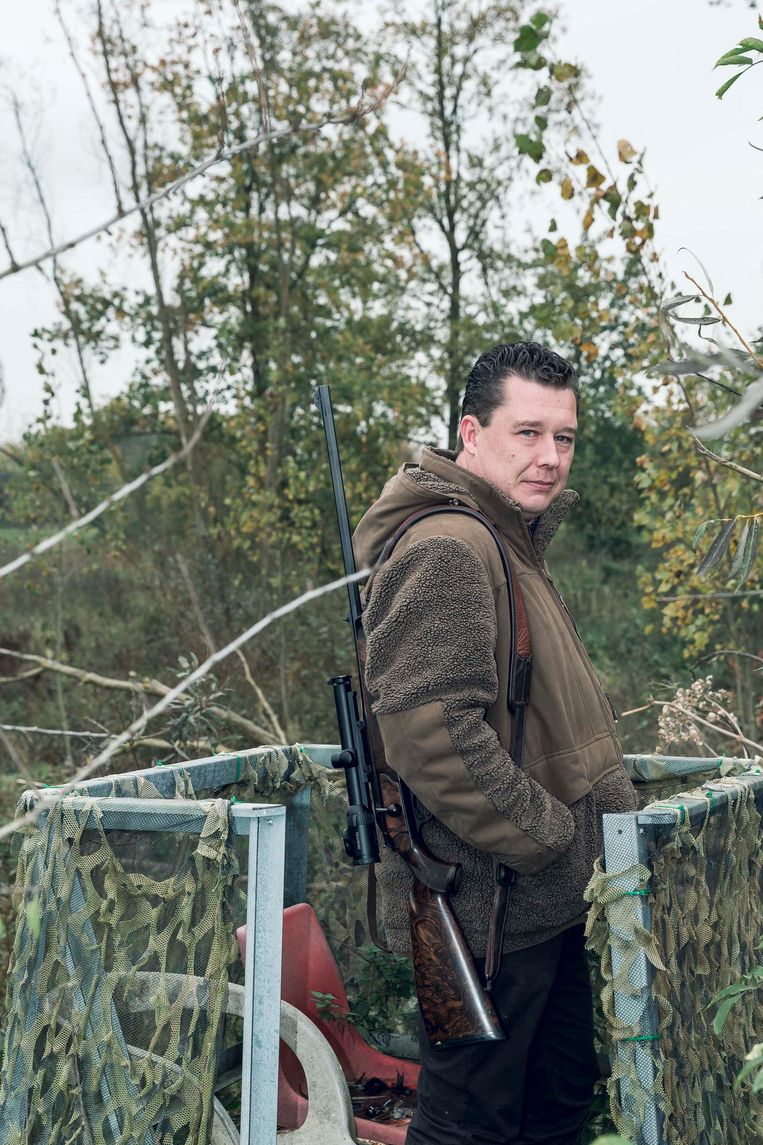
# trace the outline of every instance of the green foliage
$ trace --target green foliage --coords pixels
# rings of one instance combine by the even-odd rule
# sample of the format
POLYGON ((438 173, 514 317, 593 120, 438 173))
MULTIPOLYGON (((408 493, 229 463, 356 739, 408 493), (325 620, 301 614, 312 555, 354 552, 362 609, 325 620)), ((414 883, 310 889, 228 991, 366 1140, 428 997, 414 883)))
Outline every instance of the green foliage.
MULTIPOLYGON (((756 65, 763 62, 763 41, 758 37, 745 37, 733 48, 723 54, 716 62, 715 67, 737 67, 743 69, 725 81, 715 93, 720 100, 739 78, 756 65)), ((758 17, 759 28, 763 29, 763 17, 758 17)))
POLYGON ((412 963, 409 958, 383 951, 372 945, 364 945, 352 950, 345 984, 350 1004, 349 1012, 340 1009, 334 994, 312 991, 318 1012, 324 1020, 351 1024, 374 1038, 383 1040, 402 1035, 412 1038, 416 1036, 418 1008, 415 994, 412 963))
MULTIPOLYGON (((291 595, 340 572, 321 431, 310 397, 316 383, 331 383, 351 513, 356 520, 419 440, 455 436, 460 392, 469 364, 484 346, 514 338, 535 338, 565 353, 582 373, 581 439, 572 478, 583 504, 550 556, 618 706, 634 706, 649 680, 672 674, 679 658, 674 632, 643 640, 644 616, 635 592, 635 569, 649 543, 633 527, 639 459, 649 447, 636 376, 658 357, 646 273, 657 208, 642 184, 642 155, 621 139, 616 179, 598 163, 577 111, 588 98, 580 71, 560 55, 561 34, 551 15, 519 0, 500 0, 486 7, 438 0, 431 17, 386 24, 372 42, 345 11, 327 3, 287 8, 258 0, 246 6, 266 87, 268 122, 286 133, 261 148, 244 148, 102 241, 106 257, 125 256, 129 271, 85 277, 64 273, 60 319, 34 332, 46 393, 41 419, 0 470, 0 557, 11 558, 182 445, 217 386, 215 409, 191 457, 115 507, 75 538, 13 577, 0 605, 0 645, 45 655, 131 686, 108 688, 46 671, 24 678, 19 660, 2 661, 8 722, 82 731, 122 730, 146 704, 140 681, 170 685, 183 662, 194 664, 291 595), (285 132, 357 104, 358 92, 380 93, 411 47, 409 65, 394 97, 418 118, 416 146, 391 131, 389 107, 310 137, 285 132), (555 219, 542 239, 518 240, 513 223, 529 195, 560 197, 580 239, 563 238, 555 219), (122 394, 100 409, 92 403, 87 370, 94 363, 116 364, 123 348, 131 347, 131 377, 122 394), (74 350, 82 362, 80 403, 70 427, 56 424, 54 393, 60 372, 74 350)), ((92 70, 111 79, 109 134, 133 200, 165 187, 191 164, 250 138, 265 126, 258 81, 233 12, 204 21, 204 49, 195 22, 160 18, 154 7, 129 0, 94 28, 92 70)), ((269 729, 268 706, 288 739, 333 740, 337 732, 325 679, 352 660, 339 594, 266 630, 243 664, 231 659, 149 732, 154 744, 135 744, 114 762, 119 770, 257 741, 250 722, 269 729)), ((33 778, 56 779, 93 754, 98 740, 13 737, 33 778)))
POLYGON ((697 530, 692 541, 692 549, 696 552, 707 531, 715 526, 720 527, 697 568, 697 576, 705 576, 718 566, 724 557, 728 553, 738 525, 743 522, 733 559, 728 569, 726 580, 740 587, 749 577, 757 551, 760 513, 746 517, 735 517, 727 521, 709 520, 702 523, 697 530))
POLYGON ((410 958, 391 954, 368 944, 358 948, 350 968, 350 974, 346 983, 353 1021, 364 1030, 374 1035, 404 1034, 416 1036, 418 1008, 414 990, 413 967, 410 958))
MULTIPOLYGON (((758 993, 763 989, 763 964, 758 964, 736 982, 719 992, 711 1001, 710 1006, 717 1006, 717 1011, 713 1020, 713 1029, 716 1035, 720 1037, 727 1019, 733 1008, 745 994, 758 993)), ((735 1088, 746 1083, 753 1095, 763 1091, 763 1043, 756 1043, 745 1056, 745 1063, 735 1081, 735 1088)), ((758 947, 763 951, 763 939, 758 947)))

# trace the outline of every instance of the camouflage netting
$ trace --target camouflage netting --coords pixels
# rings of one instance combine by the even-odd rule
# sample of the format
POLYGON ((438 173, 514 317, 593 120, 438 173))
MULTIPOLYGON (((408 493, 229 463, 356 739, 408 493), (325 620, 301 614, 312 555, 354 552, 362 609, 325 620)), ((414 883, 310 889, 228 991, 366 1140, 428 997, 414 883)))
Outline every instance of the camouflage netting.
MULTIPOLYGON (((96 781, 98 798, 199 800, 209 819, 202 835, 106 830, 64 802, 49 817, 45 831, 29 830, 22 845, 16 891, 19 924, 9 982, 0 1113, 0 1145, 127 1145, 190 1145, 207 1140, 216 1053, 241 1040, 240 1022, 224 1016, 224 982, 244 978, 231 937, 245 915, 247 839, 229 837, 227 809, 230 802, 281 803, 289 807, 309 787, 311 795, 306 898, 315 908, 336 953, 357 1018, 386 1047, 404 1056, 415 1052, 410 1039, 416 1013, 409 962, 373 950, 366 920, 366 869, 348 864, 342 846, 346 801, 343 775, 314 764, 300 747, 263 749, 226 759, 226 783, 200 782, 198 765, 96 781)), ((751 1106, 729 1085, 740 1056, 759 1038, 763 1023, 749 998, 728 1018, 722 1072, 713 1059, 712 1011, 704 1008, 710 997, 752 965, 760 909, 756 811, 746 804, 732 819, 713 817, 696 838, 686 827, 653 857, 655 938, 642 935, 658 968, 655 988, 662 997, 662 1107, 667 1115, 670 1145, 749 1145, 741 1131, 751 1106), (744 870, 752 872, 743 894, 738 888, 744 870), (708 1091, 723 1078, 719 1099, 708 1091)), ((611 961, 605 951, 602 965, 609 978, 603 997, 609 1028, 600 1032, 621 1046, 614 1077, 633 1072, 633 1031, 619 1028, 614 1016, 611 961)), ((603 949, 610 921, 623 904, 600 873, 595 911, 597 944, 603 949)), ((640 803, 655 796, 654 785, 640 784, 640 803)), ((648 889, 651 869, 644 867, 639 886, 648 889)), ((660 777, 673 790, 687 781, 660 777)))
MULTIPOLYGON (((353 868, 344 858, 341 835, 345 825, 346 799, 342 775, 313 764, 303 749, 270 749, 235 758, 232 782, 202 786, 194 769, 168 768, 165 774, 115 776, 97 781, 98 807, 117 801, 194 800, 208 816, 201 834, 105 829, 92 802, 79 811, 65 798, 48 814, 44 829, 28 828, 20 848, 15 895, 18 924, 7 985, 0 1096, 0 1145, 194 1145, 208 1140, 216 1065, 221 1050, 241 1042, 241 1021, 223 1014, 227 981, 243 981, 234 928, 245 920, 248 846, 246 837, 232 837, 228 827, 230 802, 272 802, 287 805, 308 785, 311 791, 306 892, 330 937, 350 991, 369 940, 365 918, 366 868, 353 868)), ((400 1002, 387 988, 386 956, 379 955, 377 994, 388 1008, 375 1024, 394 1034, 400 1002)), ((72 794, 87 796, 87 786, 72 794)))
POLYGON ((617 1048, 609 1088, 613 1119, 622 1135, 637 1141, 648 1107, 654 1103, 663 1119, 662 1140, 668 1145, 752 1145, 763 1137, 763 1103, 746 1088, 733 1085, 746 1053, 759 1040, 763 1026, 763 991, 745 993, 731 1010, 719 1037, 712 1029, 717 1007, 710 1001, 758 963, 763 909, 761 817, 751 788, 731 778, 715 781, 714 788, 729 788, 734 797, 720 802, 715 791, 697 790, 649 808, 674 814, 673 826, 648 828, 648 864, 607 875, 600 866, 588 889, 593 904, 589 922, 590 942, 600 955, 603 978, 602 1000, 610 1038, 617 1048), (615 1014, 615 991, 625 998, 637 996, 630 973, 635 960, 643 951, 652 967, 657 1035, 624 1021, 615 1014), (634 918, 634 902, 644 895, 651 906, 651 927, 645 930, 634 918), (691 827, 684 803, 699 797, 706 807, 699 826, 691 827), (650 1083, 643 1067, 645 1053, 653 1059, 654 1081, 650 1083), (631 1103, 627 1113, 621 1102, 620 1081, 626 1084, 631 1103))
MULTIPOLYGON (((49 811, 43 828, 29 827, 21 847, 16 887, 18 922, 10 971, 0 1095, 0 1140, 6 1145, 193 1145, 206 1140, 212 1114, 215 1063, 230 966, 236 953, 230 903, 236 866, 226 801, 209 799, 198 806, 205 816, 200 835, 159 830, 105 831, 97 805, 86 798, 77 809, 65 798, 49 811)), ((152 803, 145 803, 149 823, 152 803)))

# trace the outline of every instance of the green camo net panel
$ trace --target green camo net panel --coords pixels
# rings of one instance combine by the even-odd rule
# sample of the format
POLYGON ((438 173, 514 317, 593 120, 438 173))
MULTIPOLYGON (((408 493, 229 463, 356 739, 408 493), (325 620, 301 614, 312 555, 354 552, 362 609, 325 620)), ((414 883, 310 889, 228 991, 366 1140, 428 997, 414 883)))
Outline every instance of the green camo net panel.
POLYGON ((674 825, 655 829, 649 843, 648 864, 631 869, 639 890, 623 892, 623 872, 607 874, 599 864, 586 894, 593 903, 588 922, 589 941, 601 958, 603 1008, 607 1022, 607 1034, 615 1049, 609 1089, 612 1115, 620 1134, 637 1140, 647 1105, 655 1103, 663 1119, 662 1141, 667 1145, 754 1145, 763 1139, 762 1096, 734 1084, 747 1052, 760 1040, 763 1029, 763 990, 744 993, 730 1011, 719 1036, 712 1030, 717 1007, 711 1000, 763 959, 759 946, 763 908, 761 820, 751 788, 727 778, 714 785, 734 788, 735 800, 716 806, 712 792, 696 790, 687 798, 704 798, 708 810, 700 827, 692 827, 680 808, 680 795, 670 804, 652 804, 652 809, 674 811, 674 825), (615 1012, 615 993, 636 996, 629 976, 635 959, 643 951, 654 969, 652 991, 658 1013, 658 1033, 653 1041, 619 1019, 615 1012), (655 1082, 647 1089, 637 1071, 637 1055, 647 1042, 653 1047, 655 1082), (653 914, 650 931, 633 924, 633 895, 646 894, 653 914), (625 1081, 633 1103, 627 1113, 621 1104, 620 1082, 625 1081), (619 970, 613 973, 613 948, 619 970))
POLYGON ((9 1145, 191 1145, 206 1140, 212 1115, 215 1061, 232 959, 237 956, 231 905, 236 863, 229 822, 229 803, 219 799, 198 804, 205 817, 201 833, 104 831, 96 803, 86 800, 76 808, 63 798, 48 813, 44 828, 29 828, 22 844, 16 886, 18 925, 9 975, 0 1103, 0 1140, 9 1145))

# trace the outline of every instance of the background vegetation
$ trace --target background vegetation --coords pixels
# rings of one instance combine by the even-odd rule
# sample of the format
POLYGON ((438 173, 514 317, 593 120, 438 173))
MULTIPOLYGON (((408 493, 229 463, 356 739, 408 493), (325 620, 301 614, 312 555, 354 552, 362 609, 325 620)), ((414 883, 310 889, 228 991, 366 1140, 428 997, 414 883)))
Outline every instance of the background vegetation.
MULTIPOLYGON (((701 453, 691 427, 727 414, 761 370, 752 343, 740 343, 709 286, 696 282, 679 303, 661 273, 655 238, 659 215, 637 147, 621 139, 616 155, 603 154, 592 125, 586 76, 565 56, 553 12, 520 0, 474 5, 437 0, 425 20, 383 19, 374 38, 363 36, 341 4, 200 3, 170 19, 162 5, 98 0, 86 5, 78 33, 65 26, 93 108, 93 130, 112 184, 115 223, 100 234, 101 270, 87 279, 69 270, 65 253, 33 260, 58 290, 59 318, 34 333, 49 398, 35 426, 0 451, 0 564, 10 562, 152 466, 179 452, 180 459, 66 540, 2 579, 0 646, 4 816, 29 782, 61 782, 195 666, 282 602, 341 573, 322 440, 310 394, 317 383, 332 385, 351 512, 358 518, 392 472, 425 442, 453 444, 462 379, 477 352, 498 341, 533 338, 551 345, 579 366, 583 387, 582 433, 572 478, 582 504, 550 552, 552 568, 616 707, 639 710, 620 722, 626 751, 654 749, 659 705, 697 678, 714 677, 701 739, 690 721, 672 728, 674 750, 737 755, 758 743, 755 676, 761 657, 760 575, 752 557, 742 571, 743 527, 729 533, 706 577, 691 544, 703 521, 756 521, 755 422, 741 421, 724 438, 725 459, 701 453), (92 370, 128 361, 130 372, 118 397, 100 407, 92 396, 92 370), (56 423, 52 398, 62 369, 77 371, 80 399, 71 425, 56 423), (733 349, 702 362, 685 334, 710 328, 733 349), (536 231, 519 224, 533 203, 536 231), (171 186, 211 160, 204 174, 171 186)), ((328 676, 352 664, 342 593, 321 597, 218 665, 108 763, 119 770, 266 742, 335 740, 328 676)), ((21 163, 51 249, 60 240, 31 144, 28 111, 13 95, 21 163)), ((3 228, 8 277, 22 270, 12 236, 3 228)))

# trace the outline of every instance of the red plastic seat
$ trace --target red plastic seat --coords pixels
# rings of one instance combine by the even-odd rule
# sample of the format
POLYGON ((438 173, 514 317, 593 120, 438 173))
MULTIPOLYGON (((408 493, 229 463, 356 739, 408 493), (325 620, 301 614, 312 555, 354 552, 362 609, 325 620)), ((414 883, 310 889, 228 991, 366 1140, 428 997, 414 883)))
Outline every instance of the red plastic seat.
MULTIPOLYGON (((337 1020, 326 1020, 319 1013, 313 992, 333 995, 335 1012, 340 1015, 350 1013, 343 982, 334 958, 314 910, 309 904, 301 903, 284 909, 284 917, 281 997, 309 1017, 324 1035, 334 1051, 348 1081, 353 1083, 362 1076, 378 1078, 387 1085, 401 1084, 416 1089, 420 1067, 418 1063, 390 1056, 368 1045, 353 1025, 337 1020)), ((294 1054, 282 1042, 279 1073, 278 1123, 281 1128, 293 1129, 304 1123, 307 1107, 304 1074, 294 1054)), ((392 1145, 404 1145, 408 1122, 381 1123, 356 1117, 357 1136, 392 1145)), ((245 958, 246 929, 242 926, 237 932, 241 956, 245 958)))

